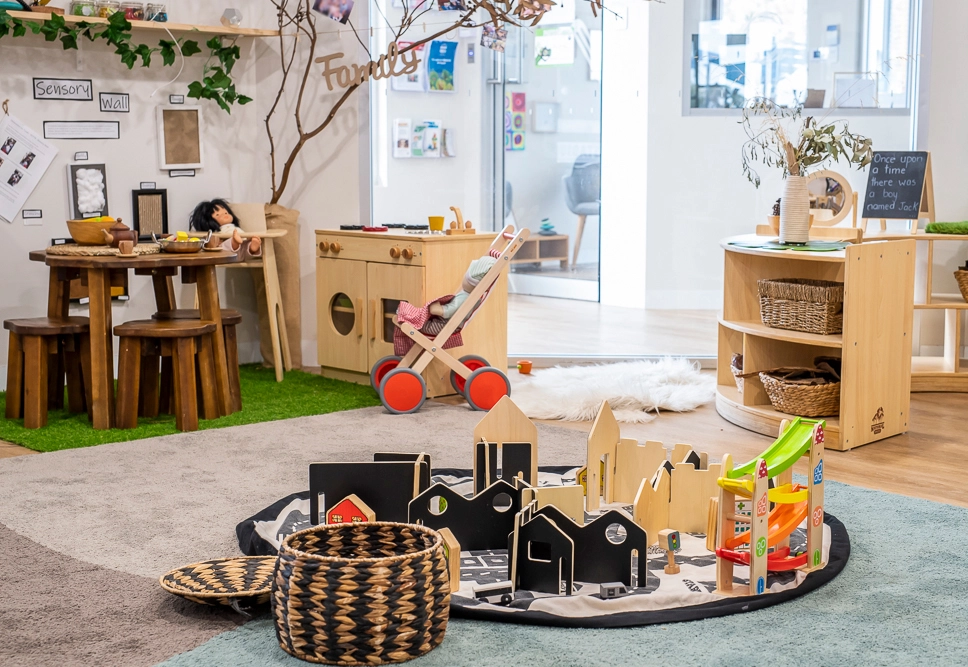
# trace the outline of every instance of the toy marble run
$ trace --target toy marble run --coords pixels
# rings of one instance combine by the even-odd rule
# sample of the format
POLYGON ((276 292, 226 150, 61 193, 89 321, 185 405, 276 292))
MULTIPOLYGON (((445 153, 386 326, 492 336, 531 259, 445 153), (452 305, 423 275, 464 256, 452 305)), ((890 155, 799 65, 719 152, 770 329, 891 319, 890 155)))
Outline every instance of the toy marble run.
POLYGON ((734 469, 730 455, 725 456, 722 463, 723 476, 718 480, 719 496, 710 503, 710 524, 715 526, 715 534, 707 534, 707 546, 717 554, 717 593, 725 595, 756 595, 765 593, 767 573, 793 570, 810 571, 823 568, 823 477, 824 421, 796 418, 791 422, 783 421, 779 438, 760 456, 734 469), (807 548, 805 553, 791 556, 788 537, 807 518, 807 548), (810 474, 807 487, 792 483, 792 466, 803 456, 809 457, 810 474), (733 582, 734 564, 750 566, 749 587, 736 586, 733 582), (750 500, 752 510, 750 515, 736 513, 736 497, 750 500), (737 532, 736 523, 749 525, 748 530, 737 532), (769 479, 776 479, 776 488, 769 489, 769 479), (772 502, 775 509, 769 511, 772 502))

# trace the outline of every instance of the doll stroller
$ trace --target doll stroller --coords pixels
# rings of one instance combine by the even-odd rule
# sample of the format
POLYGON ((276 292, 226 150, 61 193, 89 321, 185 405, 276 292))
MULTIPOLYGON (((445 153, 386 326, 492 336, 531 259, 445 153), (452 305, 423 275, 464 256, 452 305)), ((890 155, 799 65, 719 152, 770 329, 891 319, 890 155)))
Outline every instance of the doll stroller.
POLYGON ((479 307, 485 302, 490 291, 503 272, 508 271, 511 261, 530 234, 527 228, 514 233, 514 225, 509 225, 496 236, 490 247, 489 254, 498 260, 487 272, 439 333, 431 338, 413 326, 394 317, 393 322, 399 332, 413 341, 413 345, 404 356, 389 356, 376 361, 370 372, 371 384, 377 392, 385 409, 394 414, 409 414, 417 411, 425 403, 427 392, 426 383, 421 374, 435 357, 451 369, 450 377, 453 388, 465 398, 473 409, 487 411, 505 395, 510 395, 510 384, 506 375, 479 356, 469 355, 457 359, 444 348, 460 344, 459 332, 469 325, 479 307), (436 341, 445 341, 443 346, 436 341))

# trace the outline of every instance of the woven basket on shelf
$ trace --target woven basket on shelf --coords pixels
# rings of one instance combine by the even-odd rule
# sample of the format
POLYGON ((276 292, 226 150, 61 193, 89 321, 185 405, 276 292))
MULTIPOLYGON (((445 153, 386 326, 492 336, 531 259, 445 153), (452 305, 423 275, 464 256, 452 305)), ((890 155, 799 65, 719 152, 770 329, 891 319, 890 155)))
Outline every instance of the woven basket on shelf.
POLYGON ((802 279, 762 279, 757 282, 762 323, 770 327, 825 335, 841 333, 843 328, 843 312, 844 286, 842 282, 802 279))
POLYGON ((217 559, 187 565, 171 571, 160 578, 160 585, 168 592, 202 604, 236 606, 240 600, 250 605, 268 603, 273 574, 276 561, 276 557, 253 556, 217 559))
POLYGON ((810 385, 788 382, 770 373, 777 373, 781 371, 759 372, 759 377, 768 396, 774 408, 781 412, 797 416, 806 417, 835 416, 839 414, 840 406, 840 394, 841 382, 835 382, 819 385, 810 385))
POLYGON ((964 270, 955 270, 954 276, 958 284, 958 286, 964 299, 968 302, 968 271, 964 270))
POLYGON ((730 369, 733 375, 739 394, 743 394, 744 389, 743 362, 743 354, 736 353, 731 357, 730 369))
POLYGON ((374 665, 403 662, 427 653, 443 641, 449 617, 450 589, 443 540, 439 534, 422 526, 384 522, 366 522, 349 524, 321 525, 292 534, 282 542, 270 599, 280 648, 295 657, 315 663, 350 665, 374 665))

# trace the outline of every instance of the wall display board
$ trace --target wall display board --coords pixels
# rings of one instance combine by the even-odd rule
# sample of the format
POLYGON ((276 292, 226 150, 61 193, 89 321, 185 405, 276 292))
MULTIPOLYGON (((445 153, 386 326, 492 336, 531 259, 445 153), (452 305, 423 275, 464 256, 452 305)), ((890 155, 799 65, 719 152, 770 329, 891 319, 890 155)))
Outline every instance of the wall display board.
POLYGON ((427 77, 430 92, 456 92, 455 83, 455 68, 456 56, 459 42, 453 41, 441 41, 435 40, 430 43, 430 48, 427 58, 427 77))
POLYGON ((925 217, 934 222, 933 180, 929 152, 875 151, 870 165, 863 212, 863 219, 879 219, 883 221, 888 219, 914 220, 912 231, 916 231, 918 219, 925 217))
POLYGON ((13 116, 5 115, 0 118, 0 217, 9 223, 13 221, 46 172, 57 153, 58 150, 13 116))
POLYGON ((110 140, 120 140, 120 124, 116 121, 44 121, 44 138, 49 139, 74 140, 95 140, 99 139, 110 140))
POLYGON ((574 29, 570 26, 561 26, 550 28, 535 28, 534 45, 536 66, 541 67, 573 65, 575 57, 575 44, 574 29))
POLYGON ((106 168, 105 164, 91 164, 87 165, 68 165, 68 189, 71 217, 75 220, 109 215, 106 168))
POLYGON ((173 107, 157 107, 157 119, 160 155, 160 169, 165 170, 202 168, 204 159, 201 139, 202 133, 202 123, 201 108, 194 106, 177 106, 173 107))

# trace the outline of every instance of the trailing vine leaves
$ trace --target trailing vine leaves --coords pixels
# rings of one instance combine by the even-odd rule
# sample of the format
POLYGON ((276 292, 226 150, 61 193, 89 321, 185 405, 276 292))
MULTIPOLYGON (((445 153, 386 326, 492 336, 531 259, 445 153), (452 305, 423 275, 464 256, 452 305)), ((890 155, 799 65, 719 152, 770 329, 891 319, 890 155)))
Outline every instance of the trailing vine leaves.
POLYGON ((231 113, 231 105, 236 103, 243 105, 253 101, 248 97, 238 93, 233 80, 230 75, 236 63, 240 57, 239 47, 233 43, 227 46, 217 37, 213 37, 205 44, 211 51, 210 63, 212 59, 219 61, 217 65, 206 65, 202 81, 195 81, 190 84, 188 96, 197 99, 206 99, 214 101, 227 113, 231 113))
MULTIPOLYGON (((179 53, 186 58, 203 52, 197 41, 188 39, 160 40, 157 47, 132 42, 132 25, 121 12, 114 13, 106 23, 94 23, 83 21, 69 24, 63 16, 55 14, 44 20, 14 18, 6 10, 0 9, 0 37, 24 37, 28 31, 36 35, 42 35, 47 42, 60 41, 64 50, 78 50, 81 37, 93 43, 101 41, 113 47, 121 62, 129 69, 140 63, 142 67, 150 67, 154 55, 160 55, 163 66, 173 66, 179 53)), ((252 101, 250 97, 237 93, 231 73, 240 56, 240 49, 233 43, 226 46, 219 37, 212 37, 206 44, 210 51, 210 62, 217 61, 218 65, 205 67, 202 80, 189 83, 189 97, 214 101, 229 114, 233 104, 243 105, 252 101)))

